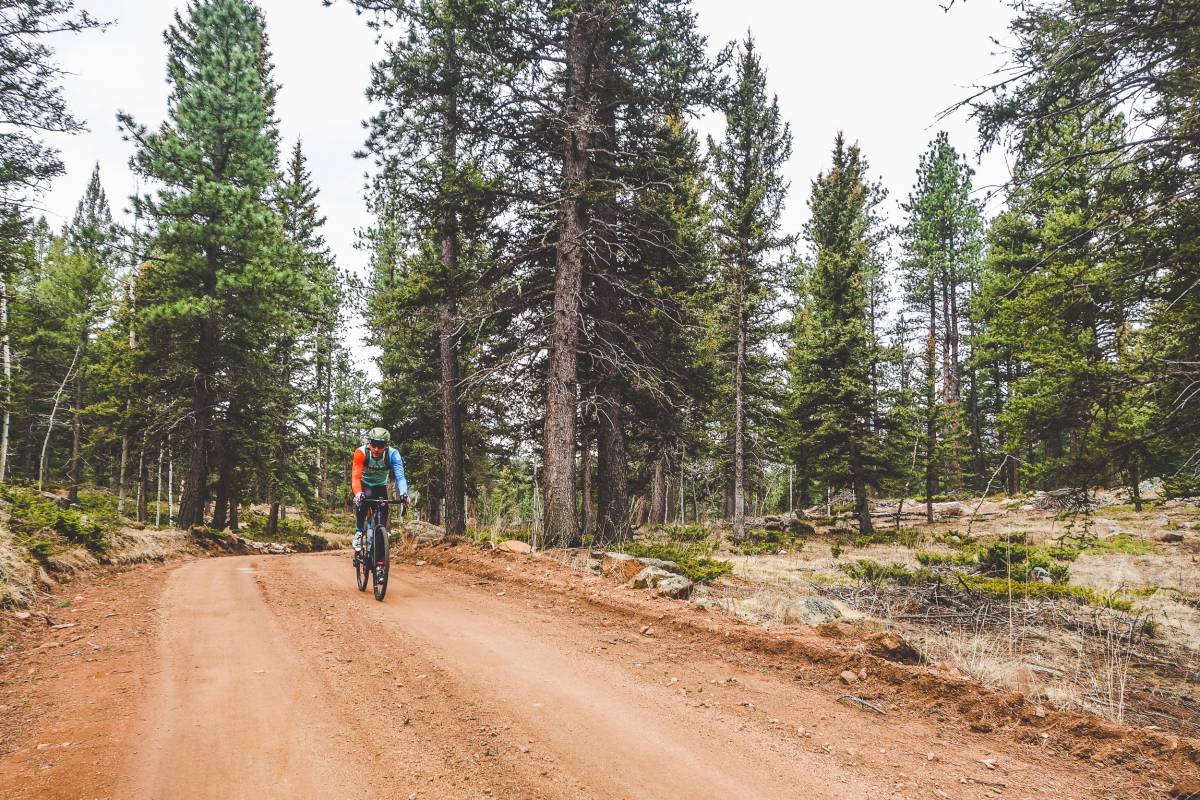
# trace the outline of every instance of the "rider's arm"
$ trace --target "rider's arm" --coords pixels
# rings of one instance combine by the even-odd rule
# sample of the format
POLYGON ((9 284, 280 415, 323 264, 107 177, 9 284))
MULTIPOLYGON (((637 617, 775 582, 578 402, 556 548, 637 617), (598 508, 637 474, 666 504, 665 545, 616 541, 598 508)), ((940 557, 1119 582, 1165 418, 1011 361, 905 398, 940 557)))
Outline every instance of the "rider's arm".
POLYGON ((364 459, 364 452, 360 449, 355 449, 352 464, 352 489, 354 494, 358 494, 362 492, 362 486, 361 479, 363 471, 364 459))
POLYGON ((398 450, 393 448, 390 454, 390 462, 392 471, 396 482, 397 492, 400 496, 408 495, 408 488, 404 470, 403 462, 398 450))

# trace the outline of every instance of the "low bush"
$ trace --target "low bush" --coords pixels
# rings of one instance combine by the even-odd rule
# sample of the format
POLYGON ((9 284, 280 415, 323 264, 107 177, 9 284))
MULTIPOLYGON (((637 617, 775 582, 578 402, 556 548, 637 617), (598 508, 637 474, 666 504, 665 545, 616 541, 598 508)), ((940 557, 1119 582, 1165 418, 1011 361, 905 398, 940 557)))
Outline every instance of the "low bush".
POLYGON ((33 556, 44 559, 55 552, 58 546, 52 536, 56 535, 67 542, 82 545, 94 553, 101 554, 108 550, 108 535, 116 526, 101 523, 108 518, 107 513, 86 511, 82 501, 79 506, 64 508, 56 501, 28 489, 12 486, 0 487, 0 495, 10 503, 11 527, 17 538, 33 556))
POLYGON ((1009 578, 1019 583, 1024 583, 1030 580, 1035 569, 1040 568, 1046 572, 1054 583, 1065 583, 1069 577, 1069 567, 1053 558, 1040 548, 1024 544, 1024 537, 1013 537, 992 542, 981 549, 976 558, 981 573, 986 576, 1009 578))
MULTIPOLYGON (((730 548, 732 552, 742 555, 771 555, 798 552, 803 549, 805 543, 803 530, 794 532, 789 530, 780 531, 763 529, 749 529, 742 538, 738 539, 730 548)), ((811 534, 812 529, 805 526, 811 534)))
POLYGON ((949 574, 939 573, 926 567, 914 571, 898 565, 883 565, 864 558, 851 563, 838 564, 839 569, 850 579, 875 586, 889 585, 917 587, 921 586, 944 585, 982 593, 997 600, 1022 599, 1063 599, 1126 612, 1132 610, 1132 601, 1121 593, 1106 594, 1087 587, 1071 585, 1061 581, 1046 583, 1003 577, 955 572, 949 574))

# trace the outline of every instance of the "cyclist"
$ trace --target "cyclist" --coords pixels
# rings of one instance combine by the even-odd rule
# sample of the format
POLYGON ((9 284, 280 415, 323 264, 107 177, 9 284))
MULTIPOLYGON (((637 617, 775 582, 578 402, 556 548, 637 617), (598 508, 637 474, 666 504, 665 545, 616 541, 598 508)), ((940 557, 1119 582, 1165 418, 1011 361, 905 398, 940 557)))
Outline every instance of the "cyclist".
MULTIPOLYGON (((398 498, 407 501, 408 488, 402 459, 398 450, 390 445, 390 433, 386 428, 376 427, 369 431, 366 444, 355 450, 352 465, 352 486, 356 511, 356 528, 353 541, 353 548, 356 553, 360 545, 368 508, 362 501, 370 498, 387 499, 387 493, 389 473, 395 480, 398 498)), ((385 505, 381 508, 382 524, 387 525, 389 507, 385 505)))

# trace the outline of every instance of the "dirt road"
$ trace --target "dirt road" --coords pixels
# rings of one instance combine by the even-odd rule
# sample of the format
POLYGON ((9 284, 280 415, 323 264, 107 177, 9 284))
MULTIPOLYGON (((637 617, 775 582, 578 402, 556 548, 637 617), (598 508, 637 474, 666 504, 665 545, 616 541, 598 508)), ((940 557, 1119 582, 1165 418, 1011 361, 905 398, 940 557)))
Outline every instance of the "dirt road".
POLYGON ((345 553, 298 557, 210 559, 126 578, 138 584, 143 620, 101 636, 110 617, 137 619, 137 609, 106 613, 130 592, 114 585, 78 599, 80 630, 93 626, 90 636, 37 652, 31 675, 50 675, 50 684, 10 669, 7 697, 29 697, 53 710, 24 716, 25 731, 0 758, 0 797, 29 798, 833 798, 1152 797, 1168 785, 1152 773, 1132 781, 1127 770, 1080 766, 1042 749, 953 729, 902 711, 882 716, 839 701, 837 691, 817 691, 775 664, 663 624, 658 631, 564 595, 506 580, 480 578, 432 564, 397 564, 385 603, 355 591, 345 553))

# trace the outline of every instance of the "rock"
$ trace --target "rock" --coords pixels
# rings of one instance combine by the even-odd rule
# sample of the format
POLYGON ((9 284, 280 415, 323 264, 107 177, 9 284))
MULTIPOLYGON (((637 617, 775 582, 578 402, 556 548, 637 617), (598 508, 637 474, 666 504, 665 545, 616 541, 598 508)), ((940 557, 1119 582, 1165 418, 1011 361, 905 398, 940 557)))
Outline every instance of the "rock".
POLYGON ((812 626, 822 625, 841 618, 843 614, 835 604, 825 598, 815 597, 804 597, 794 601, 787 606, 783 615, 783 624, 804 624, 812 626))
POLYGON ((27 620, 31 618, 32 614, 27 611, 17 611, 13 613, 13 617, 18 620, 27 620))
POLYGON ((881 632, 873 635, 866 640, 867 652, 878 657, 897 663, 910 664, 919 664, 922 660, 922 655, 918 649, 904 638, 892 632, 881 632))
POLYGON ((850 685, 858 682, 859 678, 855 672, 849 670, 845 670, 841 672, 839 677, 844 684, 850 685))
POLYGON ((1040 583, 1047 584, 1053 583, 1053 579, 1045 568, 1039 566, 1033 568, 1030 573, 1033 579, 1040 583))
POLYGON ((1183 532, 1172 530, 1157 530, 1152 534, 1152 538, 1156 541, 1164 543, 1177 543, 1182 542, 1185 538, 1183 532))
POLYGON ((692 588, 692 582, 684 576, 678 575, 656 566, 647 566, 631 579, 630 586, 636 589, 654 588, 660 595, 675 598, 685 598, 689 595, 692 588))
POLYGON ((679 573, 679 566, 674 562, 645 557, 635 557, 620 553, 609 552, 604 554, 601 564, 602 572, 604 576, 617 579, 622 582, 627 582, 631 580, 646 567, 651 566, 670 572, 679 573))
POLYGON ((1171 520, 1166 516, 1161 516, 1154 521, 1154 525, 1161 527, 1166 527, 1171 524, 1171 520))
POLYGON ((411 537, 419 544, 433 544, 441 542, 447 537, 443 528, 422 520, 413 520, 404 524, 404 535, 411 537))
POLYGON ((287 554, 292 552, 291 547, 279 542, 271 542, 267 547, 267 551, 272 554, 287 554))
POLYGON ((1139 483, 1138 490, 1139 494, 1143 500, 1153 500, 1161 498, 1163 486, 1163 480, 1160 478, 1152 478, 1139 483))
POLYGON ((685 599, 689 596, 693 586, 692 581, 683 576, 673 574, 670 578, 660 581, 656 587, 658 594, 675 599, 685 599))
POLYGON ((852 637, 855 632, 854 627, 846 622, 830 622, 816 626, 817 633, 821 636, 829 638, 845 638, 852 637))
POLYGON ((497 544, 497 550, 517 554, 527 555, 532 553, 533 549, 528 543, 517 540, 507 540, 497 544))

